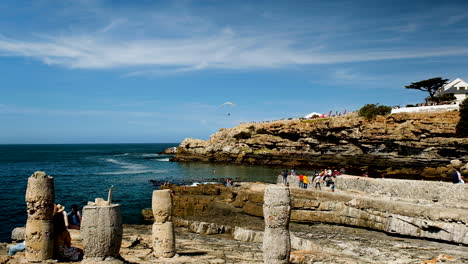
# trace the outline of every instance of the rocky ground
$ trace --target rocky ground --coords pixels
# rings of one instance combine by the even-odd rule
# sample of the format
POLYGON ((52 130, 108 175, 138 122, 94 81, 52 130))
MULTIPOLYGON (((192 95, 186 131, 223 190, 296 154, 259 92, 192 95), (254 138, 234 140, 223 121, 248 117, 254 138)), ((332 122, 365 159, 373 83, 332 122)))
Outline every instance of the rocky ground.
MULTIPOLYGON (((294 248, 290 259, 291 263, 429 263, 468 263, 468 248, 463 246, 423 240, 392 236, 379 232, 347 227, 321 224, 311 225, 291 224, 291 230, 294 235, 303 239, 302 248, 294 248)), ((169 259, 159 259, 152 257, 151 242, 151 225, 125 225, 121 254, 122 258, 129 264, 170 263, 195 263, 199 264, 230 263, 263 263, 261 247, 261 242, 247 242, 236 240, 230 235, 224 234, 205 235, 191 232, 186 228, 176 228, 177 243, 177 255, 169 259)), ((25 263, 24 258, 24 253, 19 253, 12 258, 6 256, 6 244, 1 244, 0 263, 5 264, 25 263)), ((80 242, 75 233, 73 244, 80 247, 80 242)))
MULTIPOLYGON (((374 181, 381 188, 371 193, 376 207, 370 207, 364 204, 357 210, 345 206, 353 206, 356 202, 339 206, 335 205, 346 198, 346 191, 339 189, 333 194, 326 187, 323 191, 305 190, 292 187, 293 205, 293 213, 290 219, 297 221, 290 223, 292 252, 290 262, 296 264, 319 263, 468 263, 468 244, 464 245, 431 240, 405 237, 367 229, 340 225, 324 224, 323 222, 343 215, 352 220, 341 223, 353 223, 355 219, 367 222, 378 220, 377 211, 381 217, 390 210, 408 215, 418 212, 422 214, 430 212, 416 210, 422 206, 434 211, 428 219, 442 218, 455 219, 459 210, 466 210, 465 206, 455 208, 443 207, 443 211, 437 211, 434 204, 443 202, 441 197, 435 202, 432 195, 438 196, 437 190, 443 188, 444 182, 432 187, 415 188, 431 192, 427 194, 413 191, 412 196, 416 201, 408 201, 405 197, 404 187, 398 185, 399 192, 388 192, 395 189, 396 180, 355 179, 350 177, 349 182, 336 185, 348 188, 354 188, 354 181, 358 181, 368 191, 372 191, 374 181), (410 204, 403 209, 399 204, 393 208, 387 206, 394 204, 399 199, 403 199, 401 205, 410 204), (300 216, 300 212, 309 215, 310 221, 300 216), (313 216, 318 213, 320 217, 314 220, 313 216), (358 212, 358 214, 349 214, 349 212, 358 212), (318 204, 316 209, 312 204, 318 204)), ((239 183, 230 188, 215 184, 186 188, 179 186, 169 186, 175 190, 173 220, 176 227, 176 256, 169 259, 154 258, 152 254, 151 239, 151 225, 124 225, 124 233, 120 253, 124 261, 130 264, 163 263, 262 263, 263 220, 262 213, 263 191, 267 184, 255 183, 239 183)), ((14 264, 25 263, 25 254, 20 252, 12 258, 6 256, 6 244, 0 244, 0 264, 14 264)), ((79 230, 71 230, 72 245, 82 248, 79 230)), ((369 194, 362 191, 352 193, 355 201, 366 198, 369 194)), ((468 226, 464 220, 467 214, 462 214, 458 225, 468 226)), ((447 185, 456 194, 455 187, 466 188, 460 185, 447 185)), ((460 194, 459 199, 464 205, 467 198, 460 194)), ((464 229, 460 228, 453 231, 458 235, 462 234, 464 229)), ((406 183, 409 190, 415 190, 410 183, 406 183)), ((418 180, 412 184, 425 184, 418 180)), ((425 219, 426 226, 431 221, 425 219)), ((143 209, 144 213, 152 211, 143 209)))

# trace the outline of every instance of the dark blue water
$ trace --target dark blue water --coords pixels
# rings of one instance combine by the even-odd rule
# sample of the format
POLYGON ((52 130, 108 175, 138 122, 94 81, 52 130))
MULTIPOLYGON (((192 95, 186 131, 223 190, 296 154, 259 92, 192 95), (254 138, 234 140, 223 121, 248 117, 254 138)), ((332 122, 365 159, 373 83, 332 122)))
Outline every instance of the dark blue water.
POLYGON ((120 204, 124 223, 141 223, 141 209, 151 207, 151 193, 156 187, 149 180, 167 181, 188 184, 195 182, 211 181, 214 177, 221 179, 229 177, 244 181, 251 181, 274 182, 279 170, 262 167, 247 167, 198 163, 186 163, 168 162, 170 156, 156 154, 167 148, 179 145, 175 144, 81 144, 59 145, 0 145, 0 207, 2 211, 0 215, 0 241, 9 241, 12 228, 19 226, 24 226, 27 218, 26 212, 25 193, 28 177, 36 171, 44 171, 49 175, 54 177, 56 202, 65 206, 67 211, 75 203, 81 207, 98 197, 106 199, 109 186, 114 185, 113 201, 120 204))

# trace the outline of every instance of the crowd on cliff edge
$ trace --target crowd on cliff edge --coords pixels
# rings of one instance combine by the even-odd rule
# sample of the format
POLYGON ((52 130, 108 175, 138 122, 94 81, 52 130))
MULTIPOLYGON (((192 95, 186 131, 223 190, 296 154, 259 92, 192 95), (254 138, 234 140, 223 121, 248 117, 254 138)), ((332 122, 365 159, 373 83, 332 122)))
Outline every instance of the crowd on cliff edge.
POLYGON ((294 177, 298 177, 298 187, 304 189, 308 188, 309 184, 313 184, 313 188, 321 190, 323 185, 330 188, 333 193, 335 190, 335 180, 337 176, 345 174, 345 169, 341 168, 339 171, 335 169, 333 171, 329 168, 324 169, 315 171, 312 176, 308 176, 303 173, 297 173, 294 167, 290 172, 283 170, 281 174, 283 183, 284 184, 289 186, 288 180, 288 176, 294 177))

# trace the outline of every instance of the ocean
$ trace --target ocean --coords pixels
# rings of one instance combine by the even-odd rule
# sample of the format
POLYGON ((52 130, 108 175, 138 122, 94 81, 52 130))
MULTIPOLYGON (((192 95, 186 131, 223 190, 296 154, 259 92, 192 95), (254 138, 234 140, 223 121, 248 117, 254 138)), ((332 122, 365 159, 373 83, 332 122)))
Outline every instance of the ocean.
POLYGON ((11 230, 16 227, 25 225, 27 217, 26 211, 25 194, 28 178, 36 171, 44 171, 49 175, 54 177, 55 187, 55 202, 65 206, 65 210, 69 210, 72 204, 78 204, 80 208, 99 197, 106 199, 110 186, 114 185, 113 202, 121 204, 123 223, 134 224, 142 223, 141 209, 151 207, 151 199, 152 191, 159 188, 149 180, 158 183, 167 181, 173 183, 190 185, 196 183, 223 181, 227 177, 242 181, 275 182, 280 170, 265 167, 253 166, 241 166, 199 163, 192 162, 188 163, 168 162, 171 156, 157 154, 167 148, 177 146, 179 143, 156 143, 154 144, 86 144, 0 145, 0 207, 2 211, 0 215, 0 242, 6 242, 10 241, 11 230))

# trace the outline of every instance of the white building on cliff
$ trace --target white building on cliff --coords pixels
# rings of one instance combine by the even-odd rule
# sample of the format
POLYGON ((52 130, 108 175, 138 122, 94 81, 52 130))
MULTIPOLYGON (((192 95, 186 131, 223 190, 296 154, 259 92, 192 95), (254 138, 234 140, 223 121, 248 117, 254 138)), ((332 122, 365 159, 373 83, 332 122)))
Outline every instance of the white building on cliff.
POLYGON ((439 96, 445 94, 453 94, 456 98, 456 103, 458 104, 462 102, 465 98, 468 98, 468 83, 467 83, 463 80, 459 78, 456 79, 446 84, 443 88, 436 92, 436 96, 439 96))

